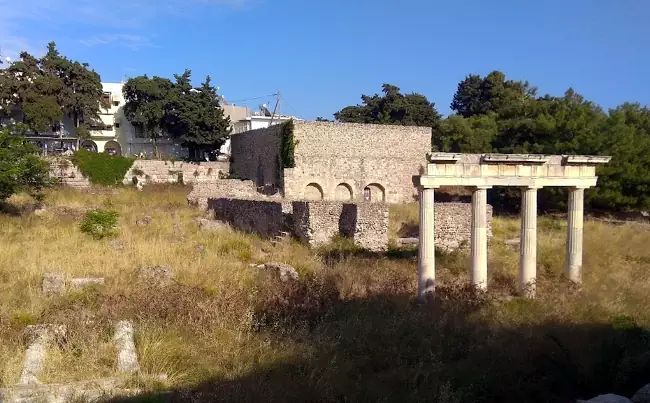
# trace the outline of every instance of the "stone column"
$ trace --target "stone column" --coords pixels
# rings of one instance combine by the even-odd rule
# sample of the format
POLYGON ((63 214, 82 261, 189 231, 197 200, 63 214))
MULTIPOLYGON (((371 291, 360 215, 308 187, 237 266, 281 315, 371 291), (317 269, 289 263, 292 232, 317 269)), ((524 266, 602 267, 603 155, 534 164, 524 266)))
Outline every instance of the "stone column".
POLYGON ((419 234, 418 269, 418 296, 421 301, 425 301, 428 295, 432 295, 435 290, 435 255, 434 192, 434 188, 424 188, 420 190, 420 213, 419 234))
POLYGON ((582 275, 581 271, 582 265, 584 205, 584 188, 569 188, 568 218, 568 225, 565 274, 568 279, 579 285, 582 281, 582 275))
POLYGON ((487 289, 487 189, 490 187, 476 187, 473 192, 472 197, 471 245, 471 257, 470 284, 475 287, 482 289, 487 289))
POLYGON ((521 207, 521 224, 520 247, 520 261, 519 284, 519 290, 522 295, 532 298, 535 296, 536 286, 536 255, 537 239, 536 235, 537 227, 537 188, 531 187, 522 188, 521 207))

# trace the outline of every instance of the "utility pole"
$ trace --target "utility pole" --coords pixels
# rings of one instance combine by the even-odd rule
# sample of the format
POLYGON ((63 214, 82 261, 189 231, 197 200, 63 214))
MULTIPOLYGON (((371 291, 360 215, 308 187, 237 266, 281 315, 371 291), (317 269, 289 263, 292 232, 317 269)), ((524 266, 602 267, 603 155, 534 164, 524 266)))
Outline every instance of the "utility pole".
POLYGON ((279 115, 280 98, 281 99, 280 91, 279 88, 276 94, 276 104, 273 111, 269 125, 270 126, 272 125, 274 117, 277 111, 279 115))

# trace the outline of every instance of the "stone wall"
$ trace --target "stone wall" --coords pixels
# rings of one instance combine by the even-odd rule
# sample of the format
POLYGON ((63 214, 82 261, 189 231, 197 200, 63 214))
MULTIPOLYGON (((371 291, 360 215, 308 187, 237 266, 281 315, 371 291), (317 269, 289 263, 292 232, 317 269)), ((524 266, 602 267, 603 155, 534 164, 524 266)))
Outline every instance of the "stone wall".
POLYGON ((226 175, 229 170, 229 162, 218 162, 220 161, 195 163, 177 161, 145 160, 139 159, 134 161, 132 166, 125 176, 124 180, 124 184, 132 184, 135 176, 142 184, 151 183, 178 183, 182 177, 182 183, 191 184, 206 182, 213 182, 219 180, 220 175, 226 175))
POLYGON ((260 200, 251 200, 227 198, 209 198, 207 201, 207 209, 214 219, 227 222, 236 228, 243 231, 252 232, 264 237, 271 237, 279 235, 283 231, 290 231, 289 227, 291 222, 291 205, 289 202, 260 200))
POLYGON ((281 199, 279 193, 271 196, 266 196, 258 191, 258 187, 251 180, 225 179, 208 182, 201 182, 193 186, 193 189, 187 197, 189 204, 200 208, 204 211, 207 207, 208 199, 213 198, 246 199, 259 200, 263 198, 277 200, 281 199))
POLYGON ((284 173, 284 190, 286 197, 298 199, 307 197, 308 185, 321 188, 325 200, 356 201, 364 201, 364 189, 369 185, 373 201, 392 203, 412 202, 417 192, 413 184, 413 177, 419 175, 426 163, 426 153, 431 150, 431 128, 422 127, 322 122, 295 123, 294 137, 296 166, 292 169, 286 169, 284 173))
POLYGON ((333 237, 340 235, 353 239, 356 244, 367 249, 377 251, 385 249, 388 244, 388 223, 389 213, 387 204, 379 203, 346 203, 334 201, 294 201, 293 206, 293 227, 295 235, 303 242, 316 247, 329 243, 333 237))
MULTIPOLYGON (((178 183, 182 177, 183 183, 190 184, 219 181, 220 175, 227 175, 229 168, 229 162, 207 162, 195 163, 154 160, 135 160, 132 166, 125 175, 123 182, 126 186, 132 184, 134 176, 141 184, 154 183, 178 183)), ((81 188, 90 186, 89 180, 85 178, 76 166, 67 158, 52 158, 47 160, 50 164, 50 176, 59 179, 60 183, 69 186, 81 188)))
POLYGON ((398 203, 413 201, 416 193, 412 177, 419 175, 426 164, 426 153, 431 150, 431 129, 424 127, 317 122, 294 122, 295 167, 282 170, 280 165, 281 139, 279 126, 236 134, 232 136, 232 155, 231 172, 243 178, 252 180, 259 184, 271 183, 282 189, 285 198, 297 200, 304 199, 364 202, 364 190, 367 186, 372 194, 372 201, 398 203))
MULTIPOLYGON (((472 207, 471 203, 435 203, 434 209, 435 217, 435 240, 436 248, 440 248, 444 250, 453 250, 465 245, 469 246, 471 238, 471 227, 472 207)), ((488 237, 492 236, 492 218, 493 210, 491 205, 487 205, 488 237)))
POLYGON ((281 150, 281 125, 275 125, 268 128, 253 130, 232 135, 231 140, 231 159, 230 172, 238 177, 254 181, 259 186, 266 184, 273 184, 280 187, 282 182, 282 170, 280 154, 281 150))
POLYGON ((51 178, 56 178, 60 184, 76 188, 85 188, 90 187, 90 183, 88 179, 83 176, 80 170, 67 159, 63 158, 46 159, 49 164, 49 174, 51 178))

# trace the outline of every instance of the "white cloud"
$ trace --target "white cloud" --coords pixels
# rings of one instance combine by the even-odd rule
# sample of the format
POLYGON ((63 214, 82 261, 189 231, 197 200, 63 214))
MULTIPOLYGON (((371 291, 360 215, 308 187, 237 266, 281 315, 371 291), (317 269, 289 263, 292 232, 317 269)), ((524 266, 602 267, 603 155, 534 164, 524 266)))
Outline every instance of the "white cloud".
POLYGON ((104 34, 102 35, 98 35, 85 39, 80 40, 79 42, 87 46, 93 46, 114 44, 115 45, 124 47, 134 51, 138 51, 143 48, 154 47, 149 38, 140 35, 124 34, 104 34))
MULTIPOLYGON (((22 50, 32 51, 45 48, 46 42, 56 37, 56 33, 61 31, 62 27, 73 28, 84 35, 75 39, 88 46, 109 45, 123 46, 134 51, 153 46, 152 37, 146 28, 149 22, 169 16, 176 18, 188 18, 196 11, 203 11, 207 8, 226 10, 242 10, 261 0, 74 0, 0 0, 0 48, 3 54, 14 58, 22 50), (47 38, 35 37, 35 35, 47 35, 47 38)), ((44 53, 40 50, 34 53, 44 53)))

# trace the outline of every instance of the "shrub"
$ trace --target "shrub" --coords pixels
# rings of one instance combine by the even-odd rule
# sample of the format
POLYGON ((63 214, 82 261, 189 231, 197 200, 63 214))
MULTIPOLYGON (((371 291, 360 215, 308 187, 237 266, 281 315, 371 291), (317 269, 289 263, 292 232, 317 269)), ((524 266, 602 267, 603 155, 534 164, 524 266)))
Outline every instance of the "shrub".
POLYGON ((104 153, 100 153, 90 152, 81 148, 74 155, 72 159, 73 163, 77 166, 83 175, 93 184, 104 185, 108 186, 118 184, 122 182, 126 173, 131 167, 134 161, 133 159, 121 156, 115 156, 104 153))
POLYGON ((85 218, 80 225, 80 230, 96 239, 101 239, 107 237, 114 236, 117 231, 117 223, 118 213, 113 211, 101 210, 88 211, 85 218))
POLYGON ((133 175, 138 176, 144 176, 145 174, 145 173, 142 169, 138 168, 134 168, 132 171, 133 175))

